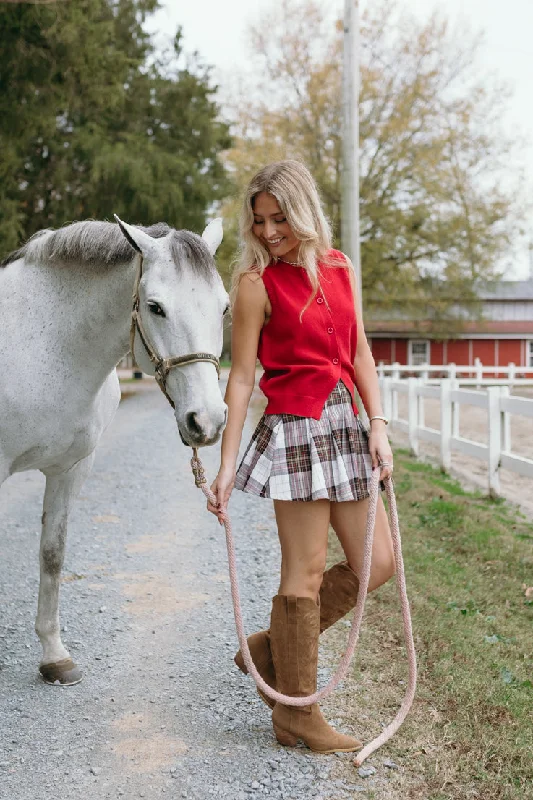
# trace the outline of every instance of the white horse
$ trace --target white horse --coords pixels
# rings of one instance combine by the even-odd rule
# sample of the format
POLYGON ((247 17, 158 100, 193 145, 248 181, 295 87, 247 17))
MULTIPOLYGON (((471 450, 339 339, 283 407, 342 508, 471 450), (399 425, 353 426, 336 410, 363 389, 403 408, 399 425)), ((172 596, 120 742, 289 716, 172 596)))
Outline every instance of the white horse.
POLYGON ((222 347, 222 320, 229 300, 212 258, 223 236, 219 219, 206 227, 202 237, 187 231, 176 231, 161 223, 148 228, 94 221, 77 222, 56 231, 40 231, 0 265, 0 484, 13 473, 38 468, 46 477, 40 549, 40 585, 35 628, 43 648, 40 671, 47 683, 67 685, 81 681, 81 672, 60 640, 59 589, 69 510, 92 466, 96 444, 114 416, 121 396, 115 366, 130 348, 130 332, 136 361, 144 372, 155 375, 174 408, 179 432, 186 445, 199 446, 215 443, 224 427, 227 411, 218 387, 218 360, 222 347))

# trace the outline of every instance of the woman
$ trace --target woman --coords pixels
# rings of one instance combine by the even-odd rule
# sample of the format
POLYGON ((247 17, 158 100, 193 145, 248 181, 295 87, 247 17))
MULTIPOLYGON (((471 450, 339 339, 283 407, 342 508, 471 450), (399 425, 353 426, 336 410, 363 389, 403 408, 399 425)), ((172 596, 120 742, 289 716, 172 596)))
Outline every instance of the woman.
MULTIPOLYGON (((307 696, 316 691, 319 634, 344 615, 356 604, 362 560, 371 468, 380 464, 382 480, 392 473, 392 453, 385 430, 375 366, 356 307, 353 268, 346 256, 331 249, 329 230, 314 181, 305 166, 294 160, 269 164, 254 176, 246 193, 241 218, 242 255, 235 272, 233 292, 232 363, 225 397, 229 418, 222 439, 220 470, 212 486, 218 503, 207 507, 223 521, 232 488, 273 499, 282 557, 279 592, 273 599, 270 630, 253 634, 248 640, 254 663, 267 683, 288 696, 307 696), (255 380, 257 357, 265 369, 259 385, 269 402, 237 471, 236 464, 243 427, 255 380), (329 524, 339 538, 347 560, 325 571, 329 524), (369 435, 360 421, 353 397, 355 384, 370 419, 369 435)), ((271 708, 275 735, 281 744, 292 746, 300 739, 314 751, 324 753, 353 751, 361 746, 360 741, 332 730, 316 705, 298 709, 277 704, 262 695, 271 708)), ((379 497, 372 556, 370 592, 394 575, 394 558, 386 511, 379 497)), ((240 650, 234 659, 242 671, 246 671, 240 650)))

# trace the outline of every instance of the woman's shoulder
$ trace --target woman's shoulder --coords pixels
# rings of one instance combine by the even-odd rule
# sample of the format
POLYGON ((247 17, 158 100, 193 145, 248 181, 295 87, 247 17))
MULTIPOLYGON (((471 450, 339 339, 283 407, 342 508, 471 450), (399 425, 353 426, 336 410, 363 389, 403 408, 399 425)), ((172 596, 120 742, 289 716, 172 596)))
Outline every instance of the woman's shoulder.
POLYGON ((351 264, 350 260, 342 251, 331 248, 321 257, 318 265, 320 269, 331 269, 339 272, 339 277, 349 275, 351 264))
POLYGON ((259 268, 255 266, 253 266, 242 272, 239 277, 239 288, 244 287, 243 291, 250 291, 246 288, 251 285, 254 286, 263 286, 263 274, 259 268))
POLYGON ((322 257, 321 256, 320 262, 326 266, 337 267, 347 267, 350 263, 348 258, 342 251, 335 249, 331 248, 326 251, 322 257))
POLYGON ((234 315, 237 310, 247 315, 255 313, 257 309, 264 309, 267 298, 267 294, 261 274, 257 271, 248 270, 244 272, 240 275, 238 285, 236 289, 234 307, 234 315))
POLYGON ((269 265, 263 267, 255 263, 247 265, 238 265, 236 269, 234 270, 232 279, 235 284, 239 284, 244 280, 250 281, 254 283, 261 282, 262 278, 269 266, 269 265))

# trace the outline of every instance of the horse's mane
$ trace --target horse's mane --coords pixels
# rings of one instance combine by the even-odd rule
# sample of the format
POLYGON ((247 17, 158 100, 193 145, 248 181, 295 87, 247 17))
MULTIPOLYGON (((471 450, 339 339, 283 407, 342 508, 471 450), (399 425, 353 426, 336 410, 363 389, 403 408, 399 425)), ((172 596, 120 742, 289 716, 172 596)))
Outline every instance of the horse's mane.
MULTIPOLYGON (((37 232, 20 248, 12 252, 0 263, 0 267, 4 267, 23 257, 28 263, 44 263, 65 267, 82 265, 96 269, 108 267, 126 263, 134 257, 135 251, 121 232, 117 224, 103 221, 86 220, 69 224, 57 230, 46 229, 37 232)), ((177 231, 164 223, 157 223, 148 227, 136 226, 156 240, 170 235, 170 252, 176 265, 182 264, 185 259, 195 272, 207 277, 215 270, 213 259, 204 240, 198 235, 186 230, 177 231)))

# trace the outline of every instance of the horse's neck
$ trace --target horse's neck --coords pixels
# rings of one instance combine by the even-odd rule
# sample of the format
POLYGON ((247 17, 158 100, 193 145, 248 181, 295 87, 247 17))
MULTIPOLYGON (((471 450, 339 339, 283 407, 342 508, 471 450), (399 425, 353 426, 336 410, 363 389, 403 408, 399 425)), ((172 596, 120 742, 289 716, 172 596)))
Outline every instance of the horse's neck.
POLYGON ((72 371, 93 387, 98 387, 117 363, 128 352, 131 317, 132 294, 137 268, 137 260, 133 259, 130 263, 113 267, 107 270, 89 270, 86 266, 79 269, 59 267, 45 269, 46 279, 50 287, 49 295, 52 306, 52 315, 56 317, 51 329, 72 371))
MULTIPOLYGON (((90 319, 86 317, 86 324, 92 335, 99 336, 99 350, 92 348, 93 352, 99 352, 104 356, 108 365, 113 366, 128 352, 132 307, 132 293, 137 270, 137 258, 128 264, 116 267, 99 276, 98 284, 93 293, 89 292, 93 302, 92 315, 90 319)), ((85 316, 85 305, 82 310, 85 316)))

